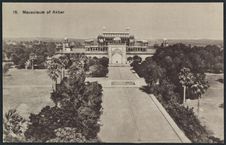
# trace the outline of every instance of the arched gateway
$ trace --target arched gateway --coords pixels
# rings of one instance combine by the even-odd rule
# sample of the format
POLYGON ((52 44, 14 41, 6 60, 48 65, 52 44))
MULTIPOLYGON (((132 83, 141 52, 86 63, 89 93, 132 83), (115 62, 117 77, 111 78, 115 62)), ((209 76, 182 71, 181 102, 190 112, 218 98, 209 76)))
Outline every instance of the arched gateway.
POLYGON ((109 52, 108 50, 109 62, 111 64, 126 64, 126 59, 127 61, 126 56, 126 45, 123 45, 119 44, 121 45, 117 44, 119 45, 113 44, 115 45, 109 45, 109 52))
POLYGON ((123 55, 121 50, 119 49, 115 49, 112 53, 112 64, 122 64, 123 60, 122 62, 123 56, 121 55, 123 55))

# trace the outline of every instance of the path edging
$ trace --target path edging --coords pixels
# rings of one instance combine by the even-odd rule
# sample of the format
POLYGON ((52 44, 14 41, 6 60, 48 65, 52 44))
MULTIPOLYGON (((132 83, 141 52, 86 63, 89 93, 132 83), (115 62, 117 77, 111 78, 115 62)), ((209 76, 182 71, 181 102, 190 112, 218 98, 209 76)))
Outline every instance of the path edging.
POLYGON ((169 114, 167 113, 165 109, 156 98, 152 93, 150 96, 153 101, 163 115, 166 119, 175 132, 178 136, 182 142, 183 143, 191 143, 191 142, 185 135, 181 130, 176 124, 169 114))
POLYGON ((139 79, 140 78, 136 72, 132 69, 131 68, 131 72, 139 79))

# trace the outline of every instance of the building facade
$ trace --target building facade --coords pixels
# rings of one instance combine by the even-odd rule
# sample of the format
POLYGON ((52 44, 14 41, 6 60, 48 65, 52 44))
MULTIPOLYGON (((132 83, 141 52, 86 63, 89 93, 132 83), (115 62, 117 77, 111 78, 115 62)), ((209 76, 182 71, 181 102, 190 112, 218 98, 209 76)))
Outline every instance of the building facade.
POLYGON ((134 36, 135 35, 131 35, 128 31, 126 32, 103 32, 99 35, 98 35, 96 40, 91 39, 89 40, 85 40, 84 44, 84 48, 73 48, 70 44, 67 38, 64 40, 62 49, 57 53, 83 53, 88 56, 94 57, 102 57, 104 56, 109 58, 109 64, 126 64, 130 63, 127 60, 128 57, 132 57, 136 55, 140 56, 142 59, 146 59, 145 58, 153 55, 155 51, 155 49, 149 47, 148 45, 148 41, 144 40, 136 40, 134 36))

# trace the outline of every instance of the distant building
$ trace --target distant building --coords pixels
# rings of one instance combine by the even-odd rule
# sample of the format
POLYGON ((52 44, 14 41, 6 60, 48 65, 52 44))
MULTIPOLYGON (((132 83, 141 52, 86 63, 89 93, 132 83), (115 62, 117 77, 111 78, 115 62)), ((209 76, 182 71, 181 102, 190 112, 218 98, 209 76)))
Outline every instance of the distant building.
POLYGON ((104 30, 101 34, 97 36, 97 40, 96 41, 92 39, 86 40, 84 41, 85 48, 73 48, 67 38, 64 39, 63 46, 61 50, 57 52, 58 54, 73 53, 83 53, 88 56, 94 57, 95 56, 99 58, 104 56, 109 58, 109 63, 112 64, 128 64, 127 59, 128 57, 132 57, 136 55, 138 55, 144 60, 145 58, 153 55, 155 51, 155 49, 150 49, 148 46, 148 41, 146 40, 135 40, 135 37, 128 32, 128 27, 126 32, 107 32, 104 30))

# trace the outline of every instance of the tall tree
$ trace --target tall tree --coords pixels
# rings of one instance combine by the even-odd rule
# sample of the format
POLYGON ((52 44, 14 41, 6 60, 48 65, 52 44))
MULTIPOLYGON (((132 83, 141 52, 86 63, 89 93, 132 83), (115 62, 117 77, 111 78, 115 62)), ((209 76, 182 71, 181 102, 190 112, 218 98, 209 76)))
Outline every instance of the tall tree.
POLYGON ((155 61, 149 61, 144 71, 145 71, 144 76, 145 80, 149 87, 150 87, 159 83, 160 78, 163 76, 165 71, 158 65, 157 64, 155 61))
POLYGON ((197 112, 199 113, 200 107, 200 102, 202 94, 204 94, 207 89, 209 86, 207 81, 205 81, 205 74, 196 74, 195 77, 194 85, 193 83, 190 88, 191 88, 191 90, 193 97, 198 98, 197 112))
POLYGON ((52 80, 52 86, 53 92, 56 88, 57 82, 57 80, 61 74, 61 68, 59 64, 57 59, 56 58, 52 58, 51 60, 47 65, 47 71, 49 76, 52 80))
POLYGON ((178 75, 179 81, 183 88, 183 104, 185 103, 186 99, 186 88, 194 84, 194 79, 195 79, 189 68, 187 68, 183 67, 180 71, 178 75))

